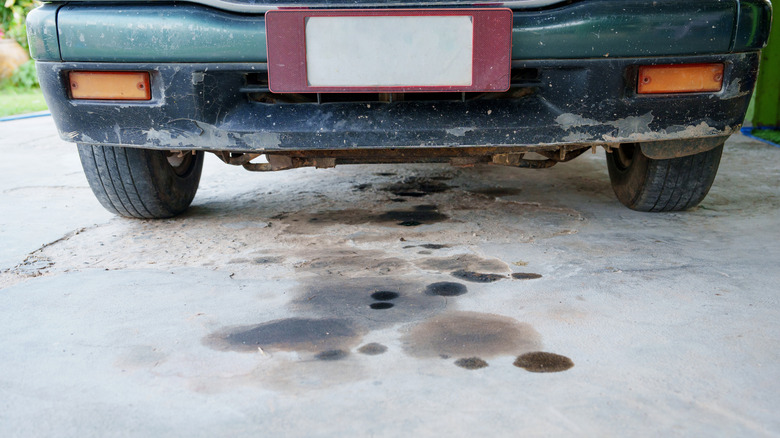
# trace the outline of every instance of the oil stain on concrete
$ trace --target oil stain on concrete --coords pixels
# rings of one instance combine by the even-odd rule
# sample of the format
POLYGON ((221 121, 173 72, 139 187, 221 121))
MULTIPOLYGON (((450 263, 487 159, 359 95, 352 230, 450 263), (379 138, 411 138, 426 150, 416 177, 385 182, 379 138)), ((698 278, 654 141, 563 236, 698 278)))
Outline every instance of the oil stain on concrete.
POLYGON ((414 262, 419 268, 427 270, 448 273, 459 270, 475 272, 503 272, 508 273, 510 270, 509 265, 499 259, 493 258, 483 258, 473 254, 460 254, 455 256, 445 257, 432 257, 419 260, 414 262))
POLYGON ((325 210, 312 213, 297 212, 281 216, 277 218, 287 225, 284 233, 297 234, 322 234, 323 228, 333 226, 378 225, 386 227, 430 225, 446 221, 450 219, 448 215, 441 213, 436 205, 418 205, 403 209, 381 210, 357 209, 325 210))
POLYGON ((348 349, 360 343, 363 333, 351 320, 336 318, 288 318, 276 320, 255 325, 234 327, 211 335, 205 338, 204 342, 207 346, 222 351, 254 352, 261 351, 304 351, 318 353, 326 351, 348 349))
POLYGON ((339 318, 351 321, 368 331, 388 328, 398 324, 405 324, 420 321, 441 313, 447 307, 447 301, 440 296, 426 295, 426 283, 411 276, 379 276, 352 278, 319 275, 302 281, 289 305, 292 311, 298 314, 311 315, 321 318, 339 318))
POLYGON ((393 308, 395 306, 393 303, 389 302, 377 302, 375 303, 370 303, 369 307, 374 310, 385 310, 393 308))
POLYGON ((505 275, 497 274, 481 273, 472 271, 462 270, 453 271, 451 275, 457 278, 467 281, 479 283, 489 283, 501 280, 507 278, 505 275))
POLYGON ((319 353, 315 355, 315 359, 325 361, 333 361, 340 360, 344 359, 349 356, 350 352, 345 350, 339 349, 333 350, 327 350, 319 353))
POLYGON ((411 209, 399 210, 391 210, 376 216, 374 222, 385 223, 394 223, 401 226, 415 226, 432 224, 449 220, 448 216, 439 212, 437 207, 433 205, 418 205, 411 209))
POLYGON ((450 246, 446 244, 433 244, 429 243, 427 244, 418 245, 418 246, 423 248, 433 250, 437 250, 447 248, 451 247, 450 246))
POLYGON ((517 357, 514 363, 515 366, 519 367, 531 372, 542 373, 559 372, 567 370, 574 366, 573 361, 568 357, 552 353, 537 351, 523 354, 517 357))
POLYGON ((453 187, 432 178, 408 177, 401 182, 392 184, 383 189, 399 197, 422 197, 430 194, 446 192, 453 187))
POLYGON ((468 290, 465 285, 453 282, 436 282, 428 285, 425 289, 425 294, 429 296, 433 296, 452 297, 466 294, 468 290))
POLYGON ((401 295, 397 292, 393 291, 375 291, 370 296, 373 300, 380 301, 391 301, 399 297, 401 295))
POLYGON ((295 265, 296 270, 316 274, 320 276, 326 276, 348 278, 361 278, 373 276, 385 276, 390 275, 397 276, 409 273, 412 267, 410 262, 401 258, 389 256, 384 252, 376 250, 342 249, 331 248, 327 250, 311 250, 307 255, 306 260, 295 265))
POLYGON ((403 336, 402 341, 405 352, 414 357, 423 358, 446 357, 477 357, 481 358, 505 355, 513 355, 538 350, 540 346, 540 335, 529 325, 509 317, 491 314, 472 312, 452 312, 433 317, 413 327, 403 336))
POLYGON ((388 347, 382 344, 373 342, 373 343, 366 344, 357 349, 358 353, 371 356, 379 355, 385 353, 388 349, 388 347))
POLYGON ((542 275, 535 273, 521 273, 520 272, 511 274, 512 279, 521 280, 537 279, 542 278, 542 275))
POLYGON ((474 370, 484 368, 490 365, 484 360, 480 358, 476 357, 471 357, 469 358, 463 358, 459 359, 454 362, 459 367, 470 370, 474 370))
POLYGON ((480 189, 468 190, 469 192, 483 195, 495 198, 511 196, 519 195, 523 191, 519 188, 503 187, 494 187, 492 188, 484 188, 480 189))

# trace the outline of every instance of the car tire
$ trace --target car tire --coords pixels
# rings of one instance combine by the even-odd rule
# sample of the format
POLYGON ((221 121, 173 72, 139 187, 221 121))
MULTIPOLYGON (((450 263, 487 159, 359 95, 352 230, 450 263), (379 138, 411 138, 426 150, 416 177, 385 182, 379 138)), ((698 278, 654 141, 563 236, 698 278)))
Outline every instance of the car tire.
POLYGON ((713 149, 688 156, 668 159, 651 159, 643 154, 638 144, 624 144, 607 154, 607 164, 612 187, 619 201, 633 210, 649 212, 682 211, 696 206, 705 198, 716 176, 723 149, 723 143, 713 149))
POLYGON ((165 151, 134 148, 79 144, 78 149, 83 169, 93 192, 101 204, 108 210, 116 214, 127 217, 152 219, 173 217, 185 211, 193 200, 198 187, 203 165, 204 154, 201 150, 194 154, 187 152, 180 154, 165 151))

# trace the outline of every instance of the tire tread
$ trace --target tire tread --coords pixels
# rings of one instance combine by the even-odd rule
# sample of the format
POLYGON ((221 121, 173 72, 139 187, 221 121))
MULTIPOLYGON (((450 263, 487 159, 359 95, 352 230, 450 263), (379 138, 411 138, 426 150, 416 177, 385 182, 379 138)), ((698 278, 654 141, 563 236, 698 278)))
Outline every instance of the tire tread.
POLYGON ((169 166, 163 153, 156 150, 83 144, 79 144, 78 149, 83 168, 90 186, 97 199, 107 210, 122 216, 147 219, 172 217, 185 211, 195 195, 199 181, 203 163, 203 152, 198 153, 190 171, 185 176, 177 176, 169 166))
POLYGON ((607 154, 608 166, 613 188, 619 200, 628 207, 639 211, 656 212, 679 211, 691 208, 699 204, 707 195, 716 175, 723 149, 723 144, 711 150, 688 156, 669 159, 651 159, 641 154, 639 147, 635 146, 636 157, 628 169, 622 170, 617 164, 615 154, 607 154))

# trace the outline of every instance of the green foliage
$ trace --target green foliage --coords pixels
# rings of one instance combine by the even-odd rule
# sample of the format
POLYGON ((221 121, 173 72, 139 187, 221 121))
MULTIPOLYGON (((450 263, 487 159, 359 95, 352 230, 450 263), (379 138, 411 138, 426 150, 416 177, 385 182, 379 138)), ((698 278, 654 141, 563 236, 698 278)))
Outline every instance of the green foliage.
POLYGON ((776 130, 768 129, 753 129, 751 133, 753 136, 767 140, 780 146, 780 131, 776 130))
POLYGON ((26 27, 25 20, 28 12, 41 4, 35 0, 6 0, 3 6, 0 10, 0 33, 7 37, 13 38, 27 50, 28 46, 26 35, 26 27))
POLYGON ((0 82, 0 89, 14 88, 20 90, 28 90, 39 86, 35 64, 33 60, 29 60, 18 68, 11 77, 0 82))
POLYGON ((28 90, 20 90, 10 88, 6 89, 0 89, 0 117, 22 114, 46 110, 47 106, 40 89, 36 88, 28 90))

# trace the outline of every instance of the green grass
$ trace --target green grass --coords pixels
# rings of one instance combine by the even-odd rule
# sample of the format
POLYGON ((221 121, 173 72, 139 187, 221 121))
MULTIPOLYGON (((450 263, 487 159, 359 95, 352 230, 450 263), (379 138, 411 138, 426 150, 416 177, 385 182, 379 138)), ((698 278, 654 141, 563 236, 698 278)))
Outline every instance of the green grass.
POLYGON ((47 106, 44 100, 42 92, 39 88, 34 88, 25 90, 21 90, 12 88, 2 88, 0 91, 0 117, 29 113, 46 110, 47 106))
POLYGON ((753 129, 751 133, 754 136, 774 143, 780 145, 780 131, 776 130, 764 129, 753 129))

